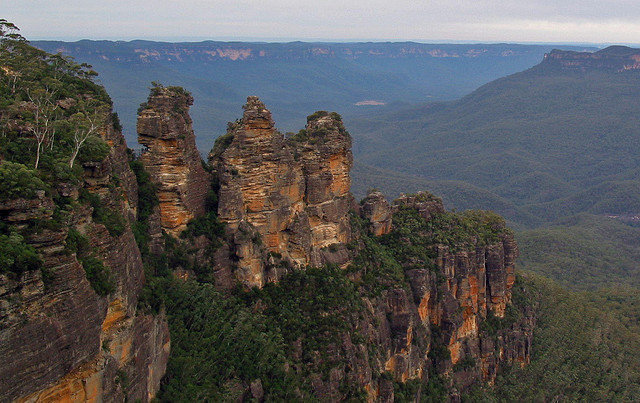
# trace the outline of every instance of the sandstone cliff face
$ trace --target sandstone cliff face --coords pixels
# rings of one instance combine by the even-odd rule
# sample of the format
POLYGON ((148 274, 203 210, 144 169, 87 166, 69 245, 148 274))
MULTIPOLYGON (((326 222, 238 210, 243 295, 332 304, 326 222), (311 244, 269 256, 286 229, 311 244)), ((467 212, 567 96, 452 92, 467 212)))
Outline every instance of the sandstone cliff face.
MULTIPOLYGON (((384 371, 391 373, 395 382, 406 382, 415 378, 427 383, 434 372, 443 376, 455 398, 457 394, 479 381, 493 383, 501 365, 525 365, 530 359, 534 320, 532 311, 520 312, 518 317, 501 328, 493 328, 496 318, 505 318, 514 282, 514 264, 518 251, 512 234, 505 232, 492 244, 457 245, 455 249, 442 245, 436 245, 435 268, 414 267, 416 262, 405 268, 406 285, 387 288, 379 297, 366 298, 367 313, 358 327, 363 330, 367 344, 376 346, 375 353, 369 352, 358 354, 358 348, 345 341, 341 353, 355 369, 355 374, 340 373, 336 378, 351 377, 367 391, 370 400, 393 401, 393 386, 388 379, 377 379, 371 375, 384 371)), ((427 221, 445 211, 440 200, 425 193, 401 197, 389 205, 379 192, 372 192, 362 201, 361 216, 370 221, 372 235, 390 233, 391 215, 401 207, 414 209, 427 221)), ((328 381, 318 390, 325 390, 325 397, 338 394, 337 383, 328 381)))
POLYGON ((345 258, 335 251, 328 253, 325 249, 346 243, 351 236, 347 213, 352 204, 349 173, 352 163, 350 139, 338 117, 325 113, 309 119, 304 135, 294 141, 288 141, 276 130, 270 113, 257 97, 249 97, 245 106, 243 118, 230 128, 225 140, 228 144, 215 146, 208 159, 214 168, 220 183, 218 214, 221 221, 227 223, 229 230, 234 236, 238 259, 238 278, 247 285, 261 287, 273 275, 265 263, 264 253, 269 253, 295 266, 318 265, 332 260, 344 263, 345 258), (251 234, 251 227, 257 231, 258 237, 251 234))
MULTIPOLYGON (((435 343, 445 346, 449 353, 449 359, 440 359, 439 369, 452 374, 458 386, 464 387, 479 379, 490 382, 494 381, 500 363, 529 362, 533 324, 530 315, 496 335, 490 335, 481 329, 481 323, 493 317, 504 318, 506 309, 511 300, 511 290, 515 281, 514 266, 518 251, 513 235, 509 232, 503 232, 495 242, 487 245, 456 245, 456 249, 438 244, 435 270, 416 268, 406 271, 411 291, 408 296, 405 290, 396 290, 392 292, 394 302, 388 305, 401 313, 392 315, 392 322, 397 321, 395 327, 401 336, 399 343, 402 347, 389 357, 386 367, 392 371, 397 379, 402 380, 418 377, 425 371, 424 361, 414 359, 410 335, 413 329, 430 329, 430 351, 435 343), (478 359, 476 367, 460 370, 454 367, 466 359, 468 363, 478 359)), ((445 211, 441 201, 423 193, 412 196, 402 196, 393 203, 391 211, 401 206, 415 208, 426 221, 445 211)))
POLYGON ((384 235, 391 231, 392 217, 392 211, 388 202, 382 193, 378 191, 368 192, 367 197, 361 201, 361 213, 364 218, 371 223, 371 227, 372 233, 376 236, 384 235))
POLYGON ((146 147, 141 157, 143 164, 158 188, 159 208, 162 229, 175 237, 186 228, 186 224, 192 219, 204 214, 206 195, 210 187, 210 177, 202 166, 200 156, 195 144, 195 138, 192 127, 192 121, 188 113, 189 107, 193 102, 193 98, 183 90, 177 90, 172 87, 155 87, 152 91, 144 108, 139 114, 137 127, 139 143, 146 147))
MULTIPOLYGON (((110 155, 101 163, 84 163, 84 182, 79 187, 99 197, 101 205, 123 213, 123 229, 117 234, 110 233, 105 226, 92 218, 92 207, 80 203, 61 225, 35 232, 26 240, 39 252, 44 264, 44 271, 28 271, 18 275, 2 275, 0 291, 0 344, 0 389, 3 399, 25 401, 87 401, 135 399, 150 400, 158 390, 160 378, 165 371, 169 350, 169 336, 167 323, 163 316, 146 315, 137 311, 138 295, 143 285, 144 275, 140 254, 129 225, 129 219, 135 219, 137 199, 135 178, 129 168, 122 134, 108 127, 101 136, 111 147, 110 155), (100 260, 111 274, 115 290, 106 296, 99 296, 93 289, 77 256, 65 249, 70 228, 85 236, 93 255, 100 260), (119 178, 118 184, 113 183, 114 176, 119 178), (42 273, 50 274, 44 280, 42 273)), ((28 219, 36 218, 45 222, 52 219, 54 204, 50 196, 42 194, 33 200, 18 199, 0 206, 1 219, 19 226, 29 225, 28 219)), ((79 188, 72 184, 64 184, 52 191, 77 201, 79 188)))
MULTIPOLYGON (((125 216, 123 230, 116 234, 93 218, 91 207, 81 203, 63 226, 34 233, 28 240, 39 252, 52 279, 43 279, 42 272, 26 272, 16 278, 4 274, 0 279, 0 358, 7 364, 0 367, 0 391, 10 399, 27 401, 151 399, 156 393, 167 363, 170 344, 167 324, 163 315, 151 316, 138 311, 137 302, 144 280, 141 256, 129 224, 136 219, 137 193, 135 178, 127 163, 126 148, 121 134, 109 128, 102 134, 112 150, 103 162, 84 163, 84 182, 79 186, 67 183, 55 192, 77 201, 81 189, 99 197, 100 204, 125 216), (95 293, 77 256, 64 250, 70 227, 87 237, 94 252, 113 275, 115 290, 105 297, 95 293)), ((354 255, 368 247, 372 238, 395 235, 394 214, 409 209, 428 223, 446 214, 441 201, 427 193, 401 197, 390 204, 380 192, 371 192, 358 207, 350 194, 351 140, 338 115, 321 111, 309 116, 305 130, 288 139, 276 130, 270 113, 256 97, 249 97, 241 120, 235 123, 210 153, 209 161, 219 182, 217 215, 227 225, 225 243, 206 259, 200 256, 210 244, 202 234, 192 240, 193 259, 208 263, 217 286, 230 289, 238 280, 246 285, 261 287, 290 268, 334 264, 347 268, 354 255), (368 222, 366 233, 352 228, 350 210, 368 222)), ((312 356, 310 381, 317 398, 337 401, 345 396, 340 387, 346 381, 367 391, 369 401, 394 401, 394 384, 418 380, 427 383, 438 373, 447 381, 453 397, 479 380, 493 383, 501 364, 524 365, 530 360, 533 320, 529 311, 498 329, 492 323, 509 315, 517 246, 509 231, 501 231, 491 242, 435 243, 429 261, 403 261, 399 277, 373 292, 362 285, 363 270, 348 271, 366 308, 352 320, 362 339, 344 333, 326 353, 341 364, 323 374, 323 355, 312 356)), ((140 142, 148 148, 141 158, 158 189, 160 204, 149 218, 152 254, 162 251, 162 231, 177 237, 190 220, 205 215, 205 198, 212 179, 201 165, 188 113, 191 97, 179 89, 156 87, 139 117, 140 142)), ((16 200, 0 205, 1 220, 21 226, 33 218, 52 219, 55 208, 52 197, 40 192, 34 200, 16 200)), ((261 396, 258 380, 250 385, 253 396, 261 396)))

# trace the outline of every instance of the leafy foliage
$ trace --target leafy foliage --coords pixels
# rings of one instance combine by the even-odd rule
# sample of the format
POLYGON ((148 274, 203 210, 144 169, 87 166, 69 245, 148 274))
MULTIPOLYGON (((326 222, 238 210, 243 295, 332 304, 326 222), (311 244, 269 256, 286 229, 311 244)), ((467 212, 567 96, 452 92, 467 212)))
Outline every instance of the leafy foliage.
POLYGON ((522 279, 523 287, 517 289, 514 298, 524 292, 529 295, 524 298, 524 303, 531 304, 534 300, 538 305, 538 316, 531 363, 522 369, 515 367, 500 376, 494 388, 486 388, 469 397, 472 401, 476 397, 486 401, 547 401, 551 400, 562 401, 584 400, 589 401, 634 401, 640 397, 640 366, 634 355, 640 345, 640 327, 637 320, 640 307, 637 290, 627 288, 611 289, 595 293, 582 293, 565 290, 551 281, 535 275, 528 275, 522 279))
POLYGON ((152 181, 150 175, 145 169, 141 161, 137 159, 131 159, 129 165, 135 175, 138 188, 137 220, 132 226, 132 230, 138 246, 144 258, 149 255, 149 218, 155 208, 159 203, 156 191, 156 187, 152 181))
POLYGON ((606 287, 614 287, 622 284, 639 287, 640 285, 640 228, 617 219, 583 214, 578 216, 567 218, 545 228, 523 231, 517 234, 518 243, 521 251, 520 264, 522 268, 548 277, 571 289, 584 290, 596 290, 606 287))
POLYGON ((72 163, 78 151, 82 151, 85 141, 89 139, 92 146, 84 156, 94 160, 104 154, 104 147, 98 147, 99 138, 96 130, 105 124, 111 102, 104 88, 91 80, 96 74, 89 65, 75 63, 68 57, 60 55, 52 55, 30 46, 26 40, 11 38, 5 35, 0 42, 0 58, 2 65, 0 72, 0 127, 4 134, 0 139, 0 155, 7 160, 37 167, 41 158, 72 163), (91 131, 87 123, 97 110, 99 112, 91 122, 91 131))
POLYGON ((36 172, 19 163, 13 163, 9 161, 4 161, 0 163, 0 200, 8 200, 20 198, 31 199, 36 197, 37 192, 46 190, 47 188, 43 181, 39 178, 36 172))
POLYGON ((27 271, 41 269, 42 261, 33 247, 25 243, 24 239, 20 234, 13 232, 8 235, 0 234, 0 273, 12 272, 18 274, 27 271))
MULTIPOLYGON (((101 132, 107 129, 105 124, 109 117, 111 101, 103 87, 92 81, 96 74, 88 64, 77 64, 69 57, 49 54, 32 46, 18 34, 17 26, 0 19, 0 147, 0 201, 22 198, 33 199, 42 191, 56 203, 52 217, 31 219, 22 227, 2 228, 2 244, 3 270, 21 271, 41 268, 45 280, 54 275, 42 268, 40 259, 27 241, 29 236, 44 230, 61 231, 68 222, 67 217, 78 207, 73 198, 59 194, 59 187, 77 186, 82 183, 84 171, 73 163, 77 156, 81 162, 101 162, 111 149, 101 137, 101 132)), ((67 250, 78 255, 92 286, 98 294, 105 295, 114 291, 115 286, 108 270, 89 247, 87 240, 71 227, 67 240, 67 250)), ((93 206, 93 220, 105 225, 113 237, 122 234, 126 223, 118 212, 103 203, 99 196, 81 188, 79 202, 93 206)))
POLYGON ((65 243, 65 248, 68 253, 75 253, 79 261, 82 265, 85 271, 87 278, 95 292, 99 295, 104 296, 109 294, 115 291, 115 283, 111 274, 102 261, 96 257, 87 237, 79 232, 75 228, 71 228, 68 233, 65 243))
POLYGON ((100 162, 104 160, 109 153, 110 149, 109 145, 105 141, 100 138, 95 136, 89 137, 80 151, 77 159, 81 162, 100 162))
POLYGON ((153 277, 144 291, 146 297, 140 303, 149 306, 164 306, 168 314, 172 340, 172 352, 160 394, 160 400, 179 401, 228 400, 243 392, 249 383, 257 379, 261 380, 267 400, 298 400, 312 397, 308 374, 309 362, 321 359, 327 371, 332 367, 342 365, 340 361, 333 360, 325 354, 330 343, 337 343, 342 332, 353 331, 351 315, 357 315, 360 305, 354 286, 339 268, 322 268, 295 272, 285 276, 279 284, 271 284, 261 290, 238 290, 232 295, 224 295, 215 290, 211 284, 179 281, 168 277, 153 277), (290 346, 301 341, 302 357, 296 357, 290 346))
POLYGON ((79 259, 85 271, 87 278, 95 292, 99 295, 104 296, 109 294, 115 291, 115 283, 110 273, 101 260, 93 256, 89 255, 79 259))
POLYGON ((96 222, 104 225, 112 236, 118 236, 122 235, 125 229, 125 221, 121 214, 115 210, 104 205, 99 195, 90 192, 83 188, 80 191, 80 200, 89 203, 93 209, 92 216, 95 221, 96 222))

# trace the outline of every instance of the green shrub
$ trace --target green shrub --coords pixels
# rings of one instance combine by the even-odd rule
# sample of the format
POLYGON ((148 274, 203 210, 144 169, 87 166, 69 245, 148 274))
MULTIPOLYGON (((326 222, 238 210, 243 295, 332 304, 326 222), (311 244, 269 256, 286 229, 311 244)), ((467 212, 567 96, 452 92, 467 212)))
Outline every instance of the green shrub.
POLYGON ((218 238, 224 236, 224 224, 219 221, 217 216, 214 212, 209 212, 203 216, 194 219, 189 222, 186 229, 180 234, 181 238, 192 238, 204 235, 208 240, 215 242, 219 242, 218 238))
POLYGON ((32 246, 27 244, 22 236, 14 232, 9 235, 0 235, 0 273, 11 272, 18 274, 27 271, 36 270, 42 268, 42 261, 37 252, 32 246))
POLYGON ((109 154, 110 148, 109 146, 104 140, 97 136, 91 136, 87 138, 84 144, 80 150, 78 155, 78 159, 81 163, 90 162, 100 162, 104 160, 107 156, 109 154))
POLYGON ((104 296, 109 294, 115 291, 115 284, 111 274, 100 259, 93 256, 86 256, 79 259, 85 271, 87 278, 95 292, 99 295, 104 296))
POLYGON ((86 254, 90 249, 89 239, 74 228, 70 228, 68 232, 67 237, 65 243, 65 250, 69 253, 75 253, 79 255, 86 254))
POLYGON ((113 129, 117 132, 122 132, 123 127, 122 126, 117 112, 113 112, 111 115, 111 121, 113 129))
POLYGON ((453 366, 453 370, 454 372, 463 371, 469 369, 470 369, 476 366, 476 360, 472 357, 467 355, 453 366))
POLYGON ((234 132, 229 132, 220 136, 215 140, 214 145, 211 152, 212 158, 216 158, 222 155, 226 149, 230 146, 233 141, 234 137, 234 132))
POLYGON ((8 161, 5 161, 0 164, 0 200, 8 200, 20 198, 31 199, 36 197, 38 191, 45 191, 47 188, 43 181, 37 176, 37 172, 26 167, 25 165, 8 161))
POLYGON ((316 120, 323 117, 328 116, 329 116, 329 112, 320 110, 322 111, 317 111, 312 114, 307 116, 307 123, 312 122, 310 121, 316 120))
POLYGON ((93 209, 92 217, 96 223, 103 224, 112 236, 119 236, 123 234, 125 229, 125 223, 124 219, 119 212, 113 210, 105 206, 99 196, 90 192, 85 189, 80 189, 80 200, 91 205, 93 209))
POLYGON ((146 221, 153 212, 154 208, 160 203, 157 196, 157 189, 155 185, 152 181, 149 173, 145 169, 141 161, 139 160, 132 160, 129 164, 136 177, 136 179, 138 186, 138 221, 146 221))

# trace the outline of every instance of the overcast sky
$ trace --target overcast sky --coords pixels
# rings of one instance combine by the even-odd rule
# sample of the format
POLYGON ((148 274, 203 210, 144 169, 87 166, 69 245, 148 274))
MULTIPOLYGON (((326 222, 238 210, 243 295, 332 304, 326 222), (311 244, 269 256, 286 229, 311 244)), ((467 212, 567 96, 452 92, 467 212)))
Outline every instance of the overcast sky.
POLYGON ((118 0, 0 0, 0 18, 5 18, 19 26, 23 35, 29 39, 120 39, 199 40, 203 39, 238 40, 260 39, 269 40, 390 40, 542 42, 640 43, 640 0, 340 0, 198 0, 180 1, 158 0, 154 1, 118 0))

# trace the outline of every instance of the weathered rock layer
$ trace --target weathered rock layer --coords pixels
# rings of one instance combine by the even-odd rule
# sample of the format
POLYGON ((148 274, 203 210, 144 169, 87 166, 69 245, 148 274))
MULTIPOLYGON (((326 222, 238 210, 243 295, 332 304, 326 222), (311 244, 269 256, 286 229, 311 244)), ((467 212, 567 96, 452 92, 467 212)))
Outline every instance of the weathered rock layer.
POLYGON ((141 157, 142 162, 158 189, 157 193, 160 204, 160 216, 162 228, 169 234, 176 236, 186 228, 186 224, 192 219, 204 214, 206 196, 210 186, 210 177, 202 166, 200 155, 196 147, 192 124, 188 111, 193 102, 193 98, 183 90, 178 90, 173 87, 154 87, 148 100, 139 114, 137 127, 139 143, 146 147, 141 157))
POLYGON ((228 133, 210 153, 209 162, 214 168, 220 183, 218 213, 220 220, 226 223, 231 233, 243 233, 243 237, 235 236, 238 261, 238 278, 246 284, 261 286, 272 276, 262 253, 267 252, 295 266, 318 265, 329 262, 344 263, 347 258, 337 250, 351 239, 347 213, 352 205, 349 171, 352 165, 351 140, 337 114, 319 113, 310 117, 305 130, 292 139, 287 139, 275 129, 271 114, 257 97, 249 97, 241 120, 230 126, 228 133), (253 227, 260 239, 250 236, 253 227))
MULTIPOLYGON (((52 226, 33 233, 26 241, 38 251, 43 263, 43 270, 0 275, 0 349, 0 392, 3 400, 37 401, 115 401, 127 399, 149 401, 159 389, 160 377, 164 374, 170 347, 168 327, 163 315, 151 316, 137 310, 138 296, 145 281, 141 255, 128 222, 135 219, 137 198, 135 178, 128 165, 124 137, 109 126, 101 135, 111 147, 110 155, 100 163, 84 163, 84 183, 78 185, 80 189, 99 198, 100 204, 111 211, 122 212, 122 230, 115 234, 110 233, 105 226, 92 218, 92 208, 80 203, 61 226, 52 226), (107 296, 100 296, 93 289, 78 256, 66 248, 71 230, 76 231, 88 240, 87 246, 110 274, 114 289, 107 296), (118 185, 113 182, 114 176, 119 178, 118 185)), ((46 222, 52 219, 54 204, 50 196, 41 194, 34 200, 17 199, 0 205, 0 218, 18 227, 31 225, 29 220, 36 219, 46 222)), ((62 184, 54 193, 77 200, 79 188, 74 184, 62 184)))

